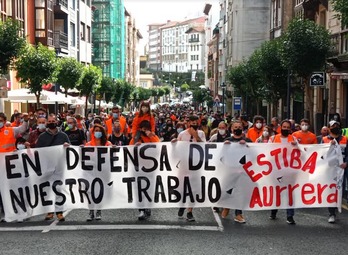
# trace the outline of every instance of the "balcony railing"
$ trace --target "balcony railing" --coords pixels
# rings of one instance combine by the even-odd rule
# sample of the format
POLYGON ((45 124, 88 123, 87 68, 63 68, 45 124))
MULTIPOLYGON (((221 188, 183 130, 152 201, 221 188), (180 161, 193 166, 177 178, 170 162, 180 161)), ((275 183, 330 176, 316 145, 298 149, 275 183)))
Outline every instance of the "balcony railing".
POLYGON ((199 38, 189 38, 189 43, 198 42, 199 42, 199 38))
POLYGON ((65 33, 61 31, 54 31, 54 47, 57 49, 68 49, 68 35, 65 33))
POLYGON ((66 7, 64 8, 68 8, 68 0, 56 0, 55 3, 56 5, 60 5, 66 7))

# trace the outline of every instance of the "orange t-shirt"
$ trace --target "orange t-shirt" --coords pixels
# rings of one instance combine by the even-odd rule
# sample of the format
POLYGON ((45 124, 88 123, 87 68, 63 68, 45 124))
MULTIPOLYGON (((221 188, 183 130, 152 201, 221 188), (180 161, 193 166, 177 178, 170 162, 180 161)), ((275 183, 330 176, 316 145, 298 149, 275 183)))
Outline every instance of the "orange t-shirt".
POLYGON ((248 138, 253 142, 254 142, 261 136, 263 132, 263 128, 260 129, 260 130, 254 127, 250 128, 247 132, 246 137, 248 138))
MULTIPOLYGON (((142 143, 149 143, 160 142, 160 140, 158 136, 157 135, 150 137, 141 135, 139 141, 142 143)), ((132 138, 129 144, 130 145, 134 145, 134 138, 132 138)))
POLYGON ((317 144, 317 139, 315 135, 311 132, 306 132, 306 133, 302 131, 297 131, 292 134, 297 140, 299 144, 317 144))
POLYGON ((153 116, 149 114, 148 113, 143 115, 144 116, 139 116, 139 112, 137 112, 133 120, 132 127, 132 137, 135 137, 137 132, 139 129, 139 124, 144 120, 148 120, 150 122, 151 126, 151 132, 155 133, 155 129, 156 125, 155 124, 155 120, 154 116, 153 116))

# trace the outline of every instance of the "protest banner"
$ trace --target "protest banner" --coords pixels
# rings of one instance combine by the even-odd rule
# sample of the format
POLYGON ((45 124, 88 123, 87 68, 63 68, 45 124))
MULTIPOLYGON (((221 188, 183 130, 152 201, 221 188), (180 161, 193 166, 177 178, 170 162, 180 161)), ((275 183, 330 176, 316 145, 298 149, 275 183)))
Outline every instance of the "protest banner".
POLYGON ((263 210, 293 208, 326 207, 341 207, 341 200, 343 172, 338 166, 342 158, 340 150, 327 144, 317 145, 298 146, 278 144, 250 144, 246 145, 236 144, 175 142, 177 143, 153 143, 136 146, 110 147, 68 147, 58 146, 35 149, 27 149, 11 153, 0 153, 0 164, 4 168, 0 173, 0 189, 5 211, 6 220, 10 221, 29 217, 53 211, 62 211, 81 208, 86 209, 151 208, 195 207, 221 207, 248 210, 263 210))

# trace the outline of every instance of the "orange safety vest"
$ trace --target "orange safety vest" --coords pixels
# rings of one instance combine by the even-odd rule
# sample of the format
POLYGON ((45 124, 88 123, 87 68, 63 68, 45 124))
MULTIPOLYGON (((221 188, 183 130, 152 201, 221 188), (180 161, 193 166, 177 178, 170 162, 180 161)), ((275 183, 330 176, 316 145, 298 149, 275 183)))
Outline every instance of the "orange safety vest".
MULTIPOLYGON (((122 116, 119 116, 120 127, 121 127, 120 133, 122 133, 126 134, 127 132, 126 125, 127 127, 126 118, 122 116)), ((111 116, 111 118, 106 121, 105 120, 105 124, 107 127, 107 135, 110 136, 113 132, 113 119, 111 116)))
MULTIPOLYGON (((271 141, 274 143, 281 143, 281 134, 277 134, 277 135, 271 137, 271 141)), ((288 142, 290 143, 294 141, 294 137, 292 135, 288 135, 288 142)))
MULTIPOLYGON (((345 136, 340 136, 342 137, 339 143, 341 145, 347 145, 347 137, 345 136)), ((329 143, 333 140, 331 138, 330 140, 328 136, 326 136, 322 138, 322 143, 329 143)))
POLYGON ((0 131, 0 152, 11 152, 15 150, 16 150, 15 144, 16 142, 16 140, 14 135, 14 131, 12 127, 3 127, 0 131))

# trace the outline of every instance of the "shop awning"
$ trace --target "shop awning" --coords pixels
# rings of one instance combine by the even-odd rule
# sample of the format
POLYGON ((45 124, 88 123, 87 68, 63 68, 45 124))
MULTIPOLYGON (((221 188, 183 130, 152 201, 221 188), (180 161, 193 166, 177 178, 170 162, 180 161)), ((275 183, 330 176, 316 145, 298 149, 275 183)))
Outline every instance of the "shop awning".
POLYGON ((330 77, 333 79, 341 79, 343 80, 348 79, 348 73, 342 72, 334 72, 330 74, 330 77))

